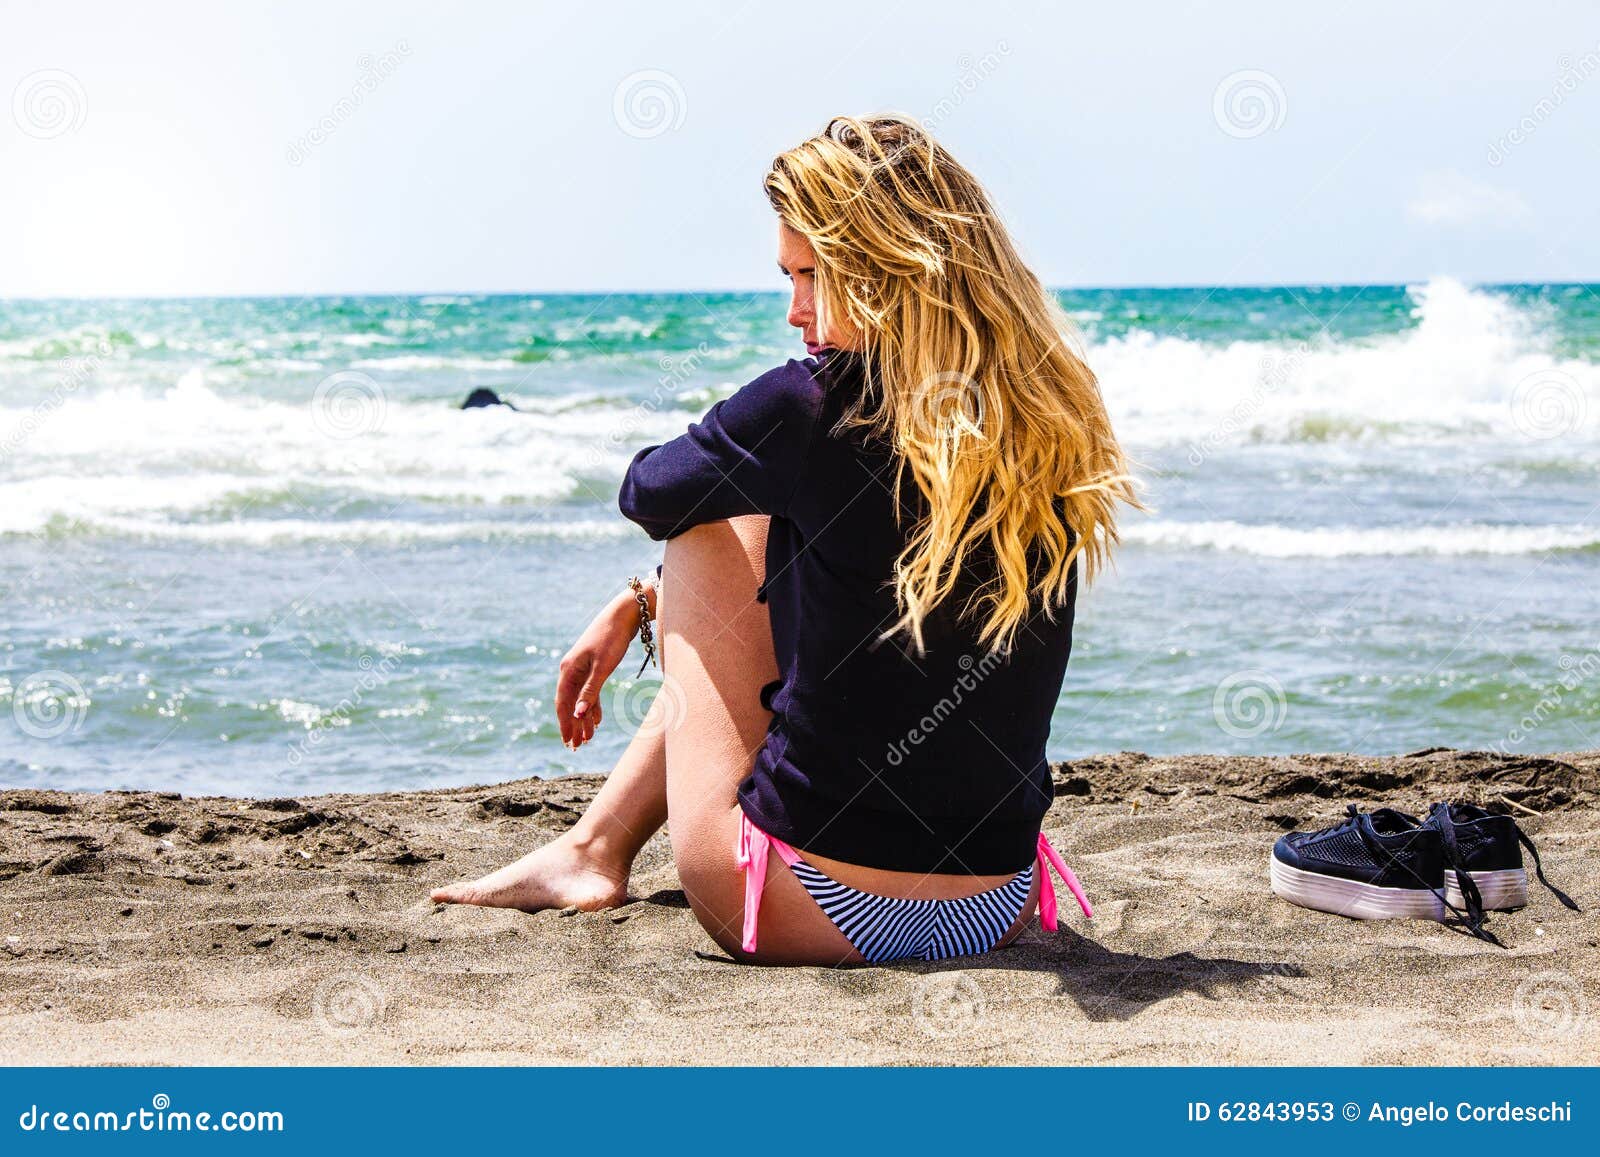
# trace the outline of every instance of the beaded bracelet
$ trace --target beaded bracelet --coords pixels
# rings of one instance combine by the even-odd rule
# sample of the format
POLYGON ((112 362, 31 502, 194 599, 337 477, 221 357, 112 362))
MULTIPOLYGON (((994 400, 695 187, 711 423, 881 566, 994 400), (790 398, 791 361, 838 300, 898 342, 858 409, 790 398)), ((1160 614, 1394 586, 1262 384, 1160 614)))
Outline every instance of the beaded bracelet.
POLYGON ((638 674, 641 675, 647 666, 656 659, 656 652, 647 597, 641 580, 636 576, 632 576, 626 582, 632 591, 639 607, 641 618, 639 632, 646 653, 638 674))

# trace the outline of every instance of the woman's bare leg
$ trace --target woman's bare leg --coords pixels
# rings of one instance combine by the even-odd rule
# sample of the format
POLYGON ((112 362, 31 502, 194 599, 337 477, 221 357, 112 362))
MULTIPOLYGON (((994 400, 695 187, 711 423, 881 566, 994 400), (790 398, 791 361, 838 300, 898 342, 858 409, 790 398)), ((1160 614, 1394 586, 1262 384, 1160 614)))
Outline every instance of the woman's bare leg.
MULTIPOLYGON (((483 878, 434 890, 434 901, 533 910, 555 907, 603 908, 625 903, 630 866, 645 842, 661 827, 669 815, 668 735, 682 765, 691 769, 679 775, 672 833, 675 857, 693 907, 709 929, 712 909, 724 910, 731 878, 737 784, 745 776, 771 716, 759 704, 760 687, 777 676, 767 609, 752 598, 763 577, 767 519, 753 516, 695 529, 668 543, 670 584, 677 609, 668 616, 669 595, 663 590, 657 609, 661 624, 665 683, 632 741, 583 816, 570 831, 483 878), (718 882, 708 891, 703 882, 708 874, 718 882)), ((794 880, 790 881, 813 924, 818 917, 833 961, 850 954, 849 945, 794 880)), ((763 908, 782 905, 784 871, 763 908)), ((742 920, 742 890, 732 918, 742 920)))
MULTIPOLYGON (((733 855, 740 814, 736 796, 772 717, 759 703, 760 687, 777 676, 768 612, 752 598, 763 579, 767 519, 749 516, 696 528, 668 543, 667 587, 658 606, 666 681, 634 739, 574 829, 479 881, 436 890, 434 900, 526 909, 575 906, 589 911, 626 902, 629 870, 637 853, 668 817, 678 872, 696 917, 719 944, 736 957, 749 958, 740 948, 744 884, 733 855)), ((756 959, 766 963, 858 963, 861 958, 775 855, 769 860, 756 959)), ((821 860, 843 882, 887 895, 963 896, 1002 883, 1004 878, 957 878, 875 871, 821 860)), ((1001 943, 1013 940, 1032 914, 1040 886, 1036 879, 1029 901, 1001 943)))
MULTIPOLYGON (((732 858, 738 814, 736 791, 763 739, 770 715, 759 703, 760 687, 777 675, 767 609, 752 598, 764 575, 765 518, 751 517, 699 527, 668 543, 668 584, 659 601, 665 681, 639 731, 574 829, 480 880, 435 890, 433 900, 534 910, 572 906, 591 911, 625 902, 630 865, 644 844, 671 815, 674 852, 685 891, 700 921, 725 948, 738 954, 744 885, 732 858), (669 781, 669 751, 676 752, 677 774, 669 781)), ((838 963, 855 958, 854 950, 774 856, 763 903, 760 959, 838 963)))
POLYGON ((670 714, 669 697, 658 694, 642 725, 590 805, 572 829, 511 864, 473 882, 456 884, 433 891, 433 901, 530 910, 575 907, 594 911, 626 903, 629 872, 637 853, 667 819, 665 734, 670 714))
MULTIPOLYGON (((778 677, 768 609, 753 598, 765 575, 764 554, 769 520, 763 517, 743 517, 697 527, 667 542, 663 587, 657 607, 667 691, 675 698, 677 719, 666 733, 668 827, 680 880, 695 916, 721 947, 739 959, 751 958, 741 950, 744 880, 734 858, 739 825, 738 785, 749 773, 772 716, 760 703, 760 687, 778 677)), ((769 859, 755 958, 763 962, 841 964, 861 958, 776 855, 769 859)))

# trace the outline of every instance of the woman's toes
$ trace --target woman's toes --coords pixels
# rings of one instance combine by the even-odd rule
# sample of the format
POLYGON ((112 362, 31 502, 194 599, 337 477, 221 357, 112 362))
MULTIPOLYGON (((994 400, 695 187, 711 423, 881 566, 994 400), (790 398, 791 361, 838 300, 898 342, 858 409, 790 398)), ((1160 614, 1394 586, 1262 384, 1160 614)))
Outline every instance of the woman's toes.
POLYGON ((431 900, 436 903, 465 903, 470 902, 468 897, 474 886, 468 883, 457 883, 434 889, 430 894, 431 900))

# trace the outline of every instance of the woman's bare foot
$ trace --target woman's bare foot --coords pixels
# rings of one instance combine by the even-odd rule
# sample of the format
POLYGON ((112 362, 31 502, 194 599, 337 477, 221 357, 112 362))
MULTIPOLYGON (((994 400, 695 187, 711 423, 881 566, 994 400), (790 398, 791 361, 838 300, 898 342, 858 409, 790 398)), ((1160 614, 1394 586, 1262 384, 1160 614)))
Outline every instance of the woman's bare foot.
POLYGON ((628 864, 619 865, 601 857, 569 832, 506 866, 476 881, 459 883, 433 890, 432 901, 519 909, 530 913, 549 908, 575 907, 586 912, 619 906, 627 902, 628 864))

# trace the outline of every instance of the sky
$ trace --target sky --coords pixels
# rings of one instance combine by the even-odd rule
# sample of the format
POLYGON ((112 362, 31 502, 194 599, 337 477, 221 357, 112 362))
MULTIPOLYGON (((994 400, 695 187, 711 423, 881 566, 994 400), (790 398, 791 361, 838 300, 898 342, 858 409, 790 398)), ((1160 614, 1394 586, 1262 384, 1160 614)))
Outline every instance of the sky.
POLYGON ((1470 282, 1599 280, 1600 15, 1592 4, 1403 3, 1031 4, 934 0, 805 4, 299 2, 248 4, 0 2, 0 178, 0 297, 778 289, 773 218, 760 189, 768 161, 842 112, 900 111, 919 117, 983 180, 1034 269, 1053 286, 1407 283, 1447 274, 1470 282))

